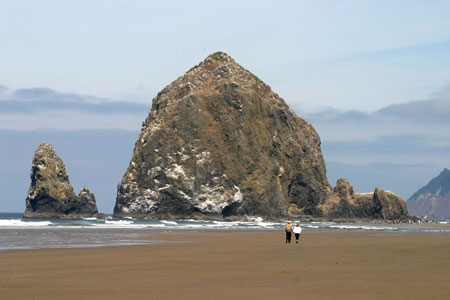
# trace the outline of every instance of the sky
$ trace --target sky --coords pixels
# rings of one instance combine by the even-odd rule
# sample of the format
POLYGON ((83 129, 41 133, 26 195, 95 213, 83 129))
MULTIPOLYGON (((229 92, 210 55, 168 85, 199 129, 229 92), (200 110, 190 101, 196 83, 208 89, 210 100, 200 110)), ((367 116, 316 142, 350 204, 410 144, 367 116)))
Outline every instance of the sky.
POLYGON ((366 192, 377 186, 394 191, 406 199, 443 169, 450 166, 450 40, 450 1, 232 1, 87 1, 1 0, 0 9, 0 211, 24 211, 32 155, 42 141, 51 142, 66 165, 71 182, 77 192, 86 184, 96 195, 100 210, 111 214, 117 186, 127 166, 142 122, 148 114, 152 98, 164 87, 215 51, 224 51, 273 88, 299 115, 312 123, 320 135, 330 183, 334 185, 338 177, 348 177, 357 191, 366 192))

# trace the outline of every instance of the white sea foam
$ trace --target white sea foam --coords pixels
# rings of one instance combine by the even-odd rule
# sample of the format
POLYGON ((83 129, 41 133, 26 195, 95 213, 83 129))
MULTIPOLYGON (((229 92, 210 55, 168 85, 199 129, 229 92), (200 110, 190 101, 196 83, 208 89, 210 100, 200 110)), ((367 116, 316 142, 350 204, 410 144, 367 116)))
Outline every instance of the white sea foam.
POLYGON ((317 229, 320 227, 318 226, 312 225, 308 225, 304 227, 312 229, 317 229))
POLYGON ((145 224, 144 227, 155 228, 159 228, 168 227, 164 224, 145 224))
POLYGON ((161 220, 160 222, 164 224, 173 225, 178 225, 178 223, 174 221, 161 220))
POLYGON ((336 229, 361 229, 361 226, 344 225, 332 225, 330 226, 329 227, 329 228, 336 229))
MULTIPOLYGON (((164 224, 136 224, 121 222, 123 223, 117 222, 115 223, 97 224, 93 224, 93 226, 89 226, 92 228, 92 227, 99 228, 121 229, 130 229, 149 228, 162 228, 167 226, 164 224)), ((84 227, 84 228, 88 228, 89 227, 84 227)))
POLYGON ((260 221, 256 222, 244 221, 213 221, 212 224, 205 224, 204 226, 208 228, 256 228, 254 229, 261 228, 274 228, 279 225, 281 226, 281 224, 279 223, 264 222, 260 221))
MULTIPOLYGON (((194 220, 161 220, 161 221, 141 219, 113 219, 111 216, 106 218, 83 218, 81 222, 78 220, 33 220, 17 218, 18 219, 0 219, 0 228, 51 228, 52 230, 56 228, 66 228, 64 229, 77 228, 96 229, 105 228, 134 229, 157 228, 173 230, 194 229, 243 230, 278 230, 282 231, 284 226, 284 222, 273 222, 255 221, 260 219, 256 218, 252 221, 216 221, 194 220)), ((394 226, 382 224, 342 224, 330 222, 303 222, 302 227, 307 230, 328 230, 351 231, 383 231, 415 230, 423 231, 427 229, 423 228, 399 226, 394 226)))
POLYGON ((249 220, 257 222, 262 222, 263 220, 263 218, 261 217, 248 217, 249 220))
POLYGON ((256 225, 257 225, 264 228, 273 228, 278 225, 280 225, 279 223, 275 223, 263 222, 257 222, 256 225))
POLYGON ((361 226, 361 229, 368 230, 377 230, 381 231, 390 230, 399 230, 399 228, 393 227, 376 226, 361 226))
POLYGON ((2 219, 4 220, 0 220, 0 227, 39 227, 48 226, 52 224, 50 221, 24 221, 20 219, 2 219))
POLYGON ((199 224, 187 224, 182 227, 186 228, 205 228, 205 225, 199 224))
POLYGON ((128 225, 133 223, 132 221, 122 220, 106 220, 105 222, 106 224, 121 225, 128 225))
POLYGON ((378 226, 356 225, 331 225, 327 227, 332 229, 351 230, 367 230, 386 231, 395 231, 400 229, 396 227, 381 226, 378 226))
POLYGON ((190 219, 182 219, 182 221, 189 222, 199 223, 206 222, 202 220, 190 219))
POLYGON ((213 225, 215 225, 210 227, 234 227, 238 226, 240 222, 231 222, 217 221, 213 221, 213 225))

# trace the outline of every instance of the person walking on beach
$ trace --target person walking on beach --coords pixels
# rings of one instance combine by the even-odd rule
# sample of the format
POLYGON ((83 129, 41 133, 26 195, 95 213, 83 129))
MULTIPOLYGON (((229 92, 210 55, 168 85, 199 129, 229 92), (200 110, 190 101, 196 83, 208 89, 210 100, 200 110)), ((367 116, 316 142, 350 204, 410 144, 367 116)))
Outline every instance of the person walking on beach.
POLYGON ((294 234, 295 234, 296 242, 298 245, 299 241, 299 238, 302 231, 302 230, 299 223, 297 223, 295 227, 293 229, 294 234))
POLYGON ((291 241, 291 237, 293 229, 293 227, 292 227, 290 222, 287 222, 289 223, 285 226, 286 238, 286 243, 290 243, 291 241))

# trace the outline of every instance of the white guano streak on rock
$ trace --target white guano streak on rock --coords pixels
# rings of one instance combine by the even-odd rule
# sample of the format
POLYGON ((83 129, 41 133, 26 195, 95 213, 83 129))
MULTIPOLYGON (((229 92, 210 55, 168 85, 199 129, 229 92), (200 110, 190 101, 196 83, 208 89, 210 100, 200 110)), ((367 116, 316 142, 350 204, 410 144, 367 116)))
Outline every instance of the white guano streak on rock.
POLYGON ((165 186, 158 188, 158 191, 161 191, 167 189, 171 187, 171 185, 166 184, 165 186))
POLYGON ((242 203, 243 199, 243 194, 241 192, 239 187, 235 186, 234 187, 237 191, 235 193, 233 197, 234 201, 235 202, 242 203))
MULTIPOLYGON (((150 189, 145 189, 147 190, 144 190, 141 196, 136 197, 134 202, 130 205, 129 210, 128 208, 126 212, 138 213, 145 212, 151 212, 153 209, 155 205, 157 197, 158 197, 159 193, 150 189)), ((125 212, 123 208, 121 210, 125 212)))
POLYGON ((146 131, 146 133, 149 132, 152 134, 159 129, 160 129, 161 126, 159 125, 161 124, 156 123, 152 124, 149 128, 150 129, 146 131))
POLYGON ((239 187, 235 186, 234 185, 233 190, 228 190, 221 186, 214 186, 212 187, 201 185, 202 194, 195 195, 198 202, 196 206, 198 208, 204 212, 209 213, 221 213, 224 208, 229 205, 233 203, 241 203, 243 199, 243 195, 240 191, 239 187))
POLYGON ((172 168, 166 171, 166 176, 170 178, 175 179, 175 180, 185 176, 185 173, 183 167, 179 165, 175 164, 173 164, 172 168))
POLYGON ((206 151, 204 151, 196 155, 197 160, 197 164, 201 166, 206 162, 210 162, 210 152, 206 151))
POLYGON ((190 200, 193 198, 189 196, 182 191, 180 190, 178 190, 178 193, 183 197, 188 200, 190 200))

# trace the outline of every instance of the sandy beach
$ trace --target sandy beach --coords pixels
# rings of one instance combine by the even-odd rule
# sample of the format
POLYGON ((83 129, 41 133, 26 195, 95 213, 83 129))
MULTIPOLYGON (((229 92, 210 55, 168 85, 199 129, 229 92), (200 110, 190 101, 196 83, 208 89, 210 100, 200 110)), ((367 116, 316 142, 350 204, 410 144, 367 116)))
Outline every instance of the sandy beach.
POLYGON ((8 251, 0 252, 0 294, 2 299, 288 299, 294 297, 305 299, 447 299, 450 294, 450 239, 448 235, 349 233, 303 233, 300 244, 285 244, 283 233, 216 233, 151 235, 148 239, 166 241, 152 245, 73 249, 53 249, 8 251))

